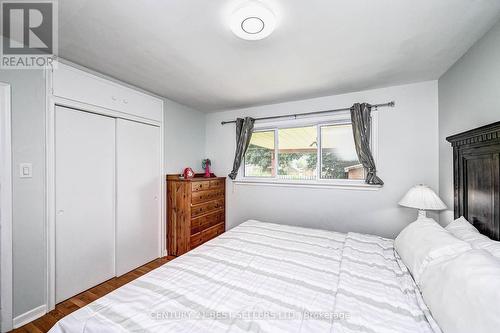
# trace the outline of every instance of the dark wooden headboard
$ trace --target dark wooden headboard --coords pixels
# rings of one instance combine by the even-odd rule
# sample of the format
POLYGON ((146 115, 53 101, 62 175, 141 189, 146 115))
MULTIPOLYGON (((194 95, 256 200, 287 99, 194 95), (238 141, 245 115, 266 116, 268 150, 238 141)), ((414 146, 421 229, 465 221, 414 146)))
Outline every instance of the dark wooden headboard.
POLYGON ((447 140, 452 144, 454 159, 454 212, 455 218, 463 216, 470 222, 482 233, 495 240, 500 240, 500 121, 495 123, 448 137, 447 140))

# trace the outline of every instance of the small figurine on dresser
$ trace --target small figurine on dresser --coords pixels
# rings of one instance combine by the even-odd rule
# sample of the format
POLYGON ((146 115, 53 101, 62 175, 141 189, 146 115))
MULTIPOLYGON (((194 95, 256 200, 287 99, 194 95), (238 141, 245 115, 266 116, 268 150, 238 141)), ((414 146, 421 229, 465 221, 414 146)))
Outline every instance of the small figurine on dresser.
POLYGON ((184 169, 183 174, 184 179, 190 179, 194 177, 195 175, 194 171, 189 167, 188 167, 184 169))
POLYGON ((207 158, 202 161, 202 167, 205 171, 204 177, 206 178, 210 178, 211 177, 210 168, 211 164, 211 160, 207 158))

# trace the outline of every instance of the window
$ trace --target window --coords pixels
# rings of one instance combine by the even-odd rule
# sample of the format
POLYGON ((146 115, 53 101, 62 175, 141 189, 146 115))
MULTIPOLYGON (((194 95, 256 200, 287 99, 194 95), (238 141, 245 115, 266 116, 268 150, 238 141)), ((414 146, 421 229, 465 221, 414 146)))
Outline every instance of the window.
POLYGON ((295 128, 278 129, 278 179, 308 180, 316 178, 317 160, 317 127, 299 127, 295 128))
POLYGON ((275 130, 272 131, 262 131, 253 133, 249 146, 245 155, 244 173, 245 177, 276 177, 275 166, 275 130))
POLYGON ((365 177, 365 171, 358 158, 356 152, 350 120, 345 118, 331 123, 308 124, 302 127, 296 124, 274 128, 256 129, 253 134, 244 161, 243 179, 262 179, 262 181, 281 182, 289 181, 303 183, 330 183, 334 181, 355 181, 358 185, 365 177))
POLYGON ((351 123, 342 125, 334 125, 320 126, 321 140, 321 179, 365 179, 365 171, 363 167, 360 163, 356 153, 351 123))

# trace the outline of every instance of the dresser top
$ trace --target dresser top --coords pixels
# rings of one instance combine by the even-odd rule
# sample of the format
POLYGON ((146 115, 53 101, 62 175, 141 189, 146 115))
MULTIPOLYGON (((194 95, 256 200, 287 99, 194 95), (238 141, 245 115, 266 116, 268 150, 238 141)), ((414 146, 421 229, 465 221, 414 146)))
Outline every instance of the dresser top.
POLYGON ((226 177, 217 177, 213 174, 210 175, 213 175, 209 178, 204 177, 204 173, 196 173, 194 177, 189 179, 185 179, 179 174, 170 174, 166 176, 166 180, 169 181, 178 181, 189 182, 206 181, 224 179, 226 179, 226 177))

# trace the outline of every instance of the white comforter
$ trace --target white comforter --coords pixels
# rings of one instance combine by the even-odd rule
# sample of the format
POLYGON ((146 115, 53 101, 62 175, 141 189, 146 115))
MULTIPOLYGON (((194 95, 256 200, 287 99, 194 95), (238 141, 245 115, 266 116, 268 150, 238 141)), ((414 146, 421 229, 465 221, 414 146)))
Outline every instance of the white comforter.
POLYGON ((393 249, 393 241, 381 237, 351 233, 346 234, 252 221, 248 221, 184 255, 143 276, 64 318, 51 329, 51 333, 74 332, 263 332, 440 332, 423 301, 413 280, 393 249))

